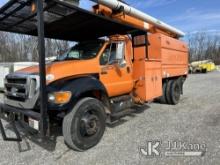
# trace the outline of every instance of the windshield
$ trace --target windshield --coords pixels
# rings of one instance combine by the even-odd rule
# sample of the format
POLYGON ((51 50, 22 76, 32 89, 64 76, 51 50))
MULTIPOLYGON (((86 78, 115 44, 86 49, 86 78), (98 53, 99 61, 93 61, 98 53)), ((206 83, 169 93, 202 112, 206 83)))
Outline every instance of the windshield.
POLYGON ((97 54, 101 48, 104 42, 105 41, 97 40, 96 41, 82 42, 79 43, 74 46, 69 50, 65 53, 57 57, 57 61, 72 60, 84 60, 88 59, 95 58, 97 54))

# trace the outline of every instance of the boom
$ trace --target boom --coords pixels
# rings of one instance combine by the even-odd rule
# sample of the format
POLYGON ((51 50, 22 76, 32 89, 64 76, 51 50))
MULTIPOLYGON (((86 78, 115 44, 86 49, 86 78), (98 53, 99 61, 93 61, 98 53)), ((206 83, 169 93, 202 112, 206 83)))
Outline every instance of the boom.
MULTIPOLYGON (((140 25, 140 24, 141 21, 143 26, 141 27, 144 28, 146 30, 148 30, 153 33, 158 31, 162 33, 177 38, 182 37, 186 34, 185 33, 163 22, 153 17, 134 8, 118 0, 90 0, 92 1, 102 5, 112 10, 113 11, 122 11, 128 19, 124 18, 114 17, 116 19, 120 19, 128 23, 136 24, 136 26, 140 25), (134 23, 134 21, 129 21, 129 17, 127 16, 130 16, 130 19, 136 19, 136 22, 140 22, 139 23, 134 23)), ((106 12, 108 10, 103 10, 104 9, 102 6, 102 9, 100 8, 102 11, 102 15, 104 12, 104 14, 109 13, 109 12, 110 11, 106 12)))

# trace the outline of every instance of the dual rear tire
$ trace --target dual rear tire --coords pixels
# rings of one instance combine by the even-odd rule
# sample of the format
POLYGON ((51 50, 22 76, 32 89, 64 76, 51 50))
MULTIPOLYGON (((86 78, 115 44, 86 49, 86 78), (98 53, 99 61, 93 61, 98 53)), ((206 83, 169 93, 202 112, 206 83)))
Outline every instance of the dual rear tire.
POLYGON ((163 104, 166 104, 175 105, 179 103, 181 94, 182 92, 182 85, 183 85, 180 79, 174 79, 172 80, 168 80, 163 83, 163 95, 159 98, 159 102, 163 104))

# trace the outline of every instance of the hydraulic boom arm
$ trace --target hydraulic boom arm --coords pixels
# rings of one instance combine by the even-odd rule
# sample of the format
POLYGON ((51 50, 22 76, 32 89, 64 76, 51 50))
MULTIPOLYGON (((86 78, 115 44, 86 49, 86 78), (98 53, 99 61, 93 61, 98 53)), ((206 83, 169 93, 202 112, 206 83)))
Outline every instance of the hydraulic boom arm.
POLYGON ((126 23, 129 23, 140 28, 140 27, 145 30, 149 31, 153 33, 159 32, 164 34, 170 36, 177 38, 182 37, 186 34, 185 33, 161 21, 153 17, 134 8, 118 0, 90 0, 99 4, 95 8, 95 12, 100 13, 126 23), (124 13, 122 15, 118 14, 120 13, 124 13))

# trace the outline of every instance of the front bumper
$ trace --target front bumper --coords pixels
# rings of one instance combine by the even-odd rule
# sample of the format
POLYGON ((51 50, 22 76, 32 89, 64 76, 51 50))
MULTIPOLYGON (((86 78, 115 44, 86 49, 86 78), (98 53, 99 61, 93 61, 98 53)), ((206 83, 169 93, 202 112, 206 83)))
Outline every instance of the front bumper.
MULTIPOLYGON (((45 132, 47 132, 49 127, 45 127, 43 128, 47 130, 44 130, 40 128, 40 123, 44 117, 48 117, 47 116, 43 116, 39 113, 32 110, 23 109, 14 107, 4 104, 0 103, 0 130, 4 141, 21 141, 21 137, 16 127, 16 126, 15 122, 18 121, 22 123, 24 123, 29 127, 36 130, 36 129, 29 121, 37 122, 39 127, 38 127, 39 129, 37 130, 40 135, 41 133, 41 135, 45 132), (6 135, 5 130, 1 121, 3 119, 11 123, 17 138, 8 138, 6 135), (32 119, 30 120, 26 120, 24 119, 32 119)), ((46 121, 48 121, 47 125, 49 126, 49 120, 46 121)))
POLYGON ((8 113, 12 113, 18 116, 24 115, 25 116, 30 117, 37 120, 40 120, 40 113, 36 112, 35 112, 32 110, 23 109, 15 107, 10 106, 5 104, 0 103, 0 115, 2 115, 8 113))

